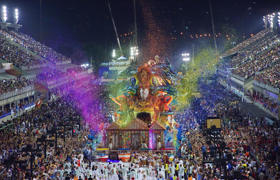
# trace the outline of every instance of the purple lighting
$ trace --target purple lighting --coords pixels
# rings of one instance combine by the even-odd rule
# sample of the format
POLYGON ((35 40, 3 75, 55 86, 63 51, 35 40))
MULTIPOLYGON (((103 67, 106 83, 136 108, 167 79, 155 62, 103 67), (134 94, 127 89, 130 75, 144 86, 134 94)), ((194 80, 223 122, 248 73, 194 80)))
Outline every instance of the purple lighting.
POLYGON ((80 67, 76 67, 65 70, 60 69, 56 67, 50 68, 49 65, 47 69, 43 69, 42 73, 37 76, 37 82, 46 86, 50 89, 51 93, 55 94, 57 96, 62 97, 80 112, 84 120, 84 124, 88 126, 95 131, 99 131, 101 126, 100 126, 104 121, 104 116, 101 110, 102 104, 99 98, 100 86, 98 81, 92 74, 88 74, 84 69, 80 67))

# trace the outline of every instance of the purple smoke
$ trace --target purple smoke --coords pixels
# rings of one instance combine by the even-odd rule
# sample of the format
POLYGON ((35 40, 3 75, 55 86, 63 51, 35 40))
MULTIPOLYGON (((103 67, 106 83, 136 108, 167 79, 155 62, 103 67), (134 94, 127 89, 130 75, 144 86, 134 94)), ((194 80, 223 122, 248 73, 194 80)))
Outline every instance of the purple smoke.
POLYGON ((66 70, 53 65, 49 65, 48 67, 42 69, 42 73, 37 76, 37 82, 46 87, 52 87, 57 84, 57 87, 50 90, 50 91, 58 96, 63 98, 79 111, 83 118, 85 124, 89 126, 93 130, 98 131, 104 122, 105 118, 101 108, 104 104, 99 97, 102 90, 100 84, 98 80, 93 74, 89 74, 82 68, 78 66, 73 67, 66 70))

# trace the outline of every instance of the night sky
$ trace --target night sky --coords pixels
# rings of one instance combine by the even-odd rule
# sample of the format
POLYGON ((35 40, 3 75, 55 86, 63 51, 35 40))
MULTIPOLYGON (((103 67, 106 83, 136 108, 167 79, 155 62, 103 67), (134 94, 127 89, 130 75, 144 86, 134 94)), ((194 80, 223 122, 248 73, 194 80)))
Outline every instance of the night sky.
MULTIPOLYGON (((108 51, 117 45, 107 5, 105 0, 42 0, 42 23, 41 40, 48 45, 68 55, 72 55, 78 49, 82 49, 85 43, 89 43, 93 46, 98 46, 108 51)), ((211 33, 211 25, 208 0, 136 0, 137 4, 137 23, 139 32, 144 38, 146 32, 144 30, 147 25, 142 11, 143 5, 151 8, 153 15, 153 19, 166 34, 181 32, 188 33, 211 33), (149 3, 141 3, 138 1, 145 1, 149 3)), ((229 24, 240 32, 246 34, 258 32, 262 27, 262 16, 280 9, 280 1, 274 0, 212 0, 213 9, 215 24, 218 32, 221 25, 225 24, 229 24)), ((40 41, 40 0, 5 0, 0 2, 0 5, 6 5, 10 10, 16 7, 20 10, 20 19, 19 23, 23 25, 22 31, 40 41)), ((110 0, 113 13, 119 34, 122 34, 131 31, 134 22, 133 15, 133 0, 110 0)))

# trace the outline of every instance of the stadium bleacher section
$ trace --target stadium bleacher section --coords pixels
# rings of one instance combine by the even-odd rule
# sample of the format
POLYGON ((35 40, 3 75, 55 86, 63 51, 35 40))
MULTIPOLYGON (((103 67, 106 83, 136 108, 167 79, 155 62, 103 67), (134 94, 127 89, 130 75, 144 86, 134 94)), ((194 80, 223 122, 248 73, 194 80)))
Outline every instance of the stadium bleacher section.
POLYGON ((14 91, 14 90, 23 88, 28 86, 32 84, 32 81, 23 77, 24 78, 16 79, 6 79, 0 80, 0 95, 8 92, 14 91))
POLYGON ((223 56, 227 56, 237 53, 242 50, 244 50, 244 47, 246 47, 252 44, 254 44, 262 38, 266 36, 266 35, 270 33, 271 32, 267 29, 265 29, 261 31, 254 36, 238 44, 238 45, 231 49, 226 52, 223 56))
MULTIPOLYGON (((280 89, 280 63, 276 64, 276 65, 266 69, 262 73, 255 76, 255 80, 264 84, 266 84, 276 88, 280 89)), ((278 59, 280 55, 278 50, 278 59)))
POLYGON ((247 52, 248 55, 243 58, 239 58, 245 63, 240 63, 233 72, 233 73, 238 75, 242 77, 249 78, 254 75, 254 74, 263 70, 273 65, 279 61, 280 49, 280 38, 276 35, 269 38, 267 39, 257 45, 252 47, 249 51, 249 53, 247 52))
POLYGON ((53 50, 52 48, 48 47, 41 43, 35 40, 31 37, 25 34, 19 32, 11 31, 10 30, 9 34, 15 41, 19 43, 27 49, 31 50, 32 52, 36 53, 43 58, 44 58, 52 62, 54 62, 56 63, 60 61, 64 62, 71 61, 70 59, 59 53, 53 50))
POLYGON ((35 65, 38 64, 42 63, 42 60, 38 59, 34 56, 26 51, 25 51, 19 47, 14 44, 13 44, 2 35, 2 33, 0 33, 0 58, 3 60, 13 64, 14 65, 18 67, 35 65))
POLYGON ((226 66, 224 65, 220 65, 220 70, 217 72, 229 72, 227 77, 224 73, 223 74, 220 82, 227 82, 227 87, 228 87, 237 94, 245 99, 247 98, 258 106, 265 110, 276 118, 278 118, 279 108, 278 101, 280 85, 280 34, 267 28, 267 29, 261 31, 254 36, 242 42, 235 47, 227 51, 222 57, 230 59, 226 66), (224 70, 225 66, 227 71, 224 70), (226 81, 225 77, 228 78, 226 81))
POLYGON ((57 64, 67 64, 71 63, 71 59, 66 57, 63 55, 55 51, 51 48, 35 40, 31 37, 22 33, 17 32, 13 31, 0 30, 0 59, 13 64, 18 68, 27 69, 27 67, 36 67, 41 66, 49 62, 57 64))
MULTIPOLYGON (((0 85, 0 124, 15 117, 12 112, 18 111, 24 99, 34 99, 25 105, 28 106, 35 103, 40 98, 45 98, 45 92, 40 89, 42 86, 44 90, 54 89, 71 81, 71 77, 75 77, 76 80, 86 77, 88 74, 87 69, 81 67, 73 64, 71 64, 71 59, 57 52, 51 48, 39 42, 27 35, 16 31, 0 29, 0 72, 1 76, 0 85)), ((50 98, 49 93, 46 98, 50 98)))

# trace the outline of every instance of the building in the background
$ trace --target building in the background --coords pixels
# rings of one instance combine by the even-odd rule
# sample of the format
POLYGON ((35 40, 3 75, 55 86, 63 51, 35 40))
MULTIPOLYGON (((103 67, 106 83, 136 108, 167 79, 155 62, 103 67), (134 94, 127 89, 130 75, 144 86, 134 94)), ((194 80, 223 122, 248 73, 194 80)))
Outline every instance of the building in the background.
POLYGON ((119 76, 118 75, 129 67, 132 61, 132 60, 130 57, 129 59, 123 56, 120 57, 116 59, 114 59, 110 62, 106 63, 102 63, 100 68, 99 69, 99 76, 104 78, 105 79, 114 79, 119 76))

